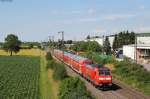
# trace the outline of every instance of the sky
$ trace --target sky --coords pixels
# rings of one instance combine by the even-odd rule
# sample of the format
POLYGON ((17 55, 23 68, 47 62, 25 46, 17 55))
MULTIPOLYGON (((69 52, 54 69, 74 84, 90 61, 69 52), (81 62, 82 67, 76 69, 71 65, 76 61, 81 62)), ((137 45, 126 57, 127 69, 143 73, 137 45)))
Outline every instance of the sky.
POLYGON ((0 42, 4 41, 4 38, 9 34, 14 34, 18 36, 20 40, 25 41, 43 41, 47 40, 49 36, 54 36, 55 40, 61 39, 61 34, 58 34, 59 31, 64 31, 65 37, 65 41, 70 39, 75 40, 83 40, 87 35, 96 36, 109 35, 117 33, 121 31, 127 30, 137 32, 150 32, 150 0, 0 0, 0 42))

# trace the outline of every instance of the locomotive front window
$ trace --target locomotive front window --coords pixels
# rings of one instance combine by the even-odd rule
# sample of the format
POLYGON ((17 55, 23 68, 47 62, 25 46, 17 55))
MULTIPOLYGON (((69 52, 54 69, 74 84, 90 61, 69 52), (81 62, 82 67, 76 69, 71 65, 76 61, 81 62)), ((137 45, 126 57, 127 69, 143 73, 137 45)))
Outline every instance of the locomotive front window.
POLYGON ((105 76, 110 75, 110 71, 108 70, 100 70, 99 73, 100 75, 105 76))

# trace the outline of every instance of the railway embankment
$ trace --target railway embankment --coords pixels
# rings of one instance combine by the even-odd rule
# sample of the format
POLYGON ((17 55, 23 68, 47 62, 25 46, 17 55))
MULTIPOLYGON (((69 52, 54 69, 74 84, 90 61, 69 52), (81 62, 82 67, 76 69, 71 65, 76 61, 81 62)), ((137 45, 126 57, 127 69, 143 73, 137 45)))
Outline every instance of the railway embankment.
POLYGON ((47 53, 46 58, 47 56, 47 67, 46 67, 49 71, 49 69, 53 71, 52 77, 54 81, 59 81, 59 89, 56 91, 58 91, 58 95, 57 93, 59 99, 94 99, 94 98, 89 91, 88 92, 84 82, 77 77, 72 77, 69 75, 68 74, 68 73, 64 65, 64 64, 61 63, 52 59, 52 57, 50 53, 47 53))

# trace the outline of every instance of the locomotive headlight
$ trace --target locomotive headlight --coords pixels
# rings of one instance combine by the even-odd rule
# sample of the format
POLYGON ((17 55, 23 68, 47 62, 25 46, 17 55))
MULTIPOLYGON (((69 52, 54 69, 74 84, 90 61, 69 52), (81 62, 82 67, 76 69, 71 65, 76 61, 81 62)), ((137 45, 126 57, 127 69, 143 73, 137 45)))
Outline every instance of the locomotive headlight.
POLYGON ((106 80, 111 80, 111 78, 106 78, 106 80))
POLYGON ((104 78, 99 78, 99 80, 104 80, 104 78))

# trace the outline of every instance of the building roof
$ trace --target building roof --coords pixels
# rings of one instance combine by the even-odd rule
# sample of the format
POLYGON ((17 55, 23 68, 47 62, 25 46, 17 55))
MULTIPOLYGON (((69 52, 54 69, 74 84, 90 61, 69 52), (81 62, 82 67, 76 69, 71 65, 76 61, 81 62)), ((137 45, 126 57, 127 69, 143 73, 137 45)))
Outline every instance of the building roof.
POLYGON ((137 33, 135 34, 139 37, 150 37, 150 33, 137 33))
POLYGON ((150 49, 150 44, 140 44, 134 45, 136 44, 133 44, 129 45, 124 45, 124 48, 126 46, 131 47, 135 47, 139 49, 150 49))

